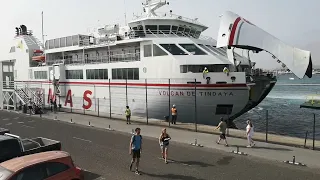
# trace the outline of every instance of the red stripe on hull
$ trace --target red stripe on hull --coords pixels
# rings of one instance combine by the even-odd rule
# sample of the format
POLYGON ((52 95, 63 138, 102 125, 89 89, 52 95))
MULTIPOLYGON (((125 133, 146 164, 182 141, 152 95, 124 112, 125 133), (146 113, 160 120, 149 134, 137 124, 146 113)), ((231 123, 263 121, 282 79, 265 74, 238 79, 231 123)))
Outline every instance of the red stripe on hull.
MULTIPOLYGON (((111 82, 110 85, 117 86, 141 86, 160 87, 195 87, 195 85, 193 84, 172 84, 148 83, 125 83, 115 82, 111 82)), ((247 84, 242 84, 237 83, 233 84, 197 84, 196 87, 247 87, 247 84)), ((60 84, 81 85, 109 85, 109 82, 60 82, 60 84)), ((35 83, 47 83, 45 84, 52 83, 53 82, 47 81, 16 81, 16 82, 35 83)))
POLYGON ((232 27, 231 34, 230 33, 229 45, 232 46, 233 44, 234 39, 235 37, 236 29, 241 19, 239 16, 235 21, 232 27))

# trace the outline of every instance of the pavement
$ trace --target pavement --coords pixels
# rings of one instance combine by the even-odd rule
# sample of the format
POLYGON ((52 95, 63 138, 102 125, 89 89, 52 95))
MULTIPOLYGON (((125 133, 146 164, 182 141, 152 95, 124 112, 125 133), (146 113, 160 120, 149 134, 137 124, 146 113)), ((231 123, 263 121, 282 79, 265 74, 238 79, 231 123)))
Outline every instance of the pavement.
MULTIPOLYGON (((307 140, 305 142, 305 138, 300 138, 281 135, 273 134, 269 132, 267 137, 267 142, 270 143, 298 147, 304 147, 312 149, 313 145, 312 136, 311 132, 308 136, 307 140)), ((193 123, 184 123, 179 122, 173 127, 176 129, 180 129, 184 130, 195 131, 196 128, 198 133, 199 132, 213 134, 219 134, 219 132, 213 130, 217 127, 211 125, 197 124, 197 126, 193 123)), ((72 109, 73 114, 82 114, 106 118, 110 119, 124 120, 126 115, 121 114, 95 111, 86 111, 79 109, 72 109)), ((228 135, 231 137, 246 139, 246 137, 244 129, 228 129, 228 135)), ((148 118, 148 124, 158 126, 168 126, 168 122, 163 119, 148 118)), ((145 115, 140 114, 140 116, 134 115, 131 116, 131 120, 138 123, 145 124, 147 123, 147 119, 145 115)), ((262 142, 266 142, 266 132, 255 132, 254 139, 262 142)), ((315 140, 314 146, 316 150, 320 150, 320 140, 315 140)), ((66 108, 61 108, 59 112, 70 112, 71 110, 66 108)))
POLYGON ((218 179, 216 180, 240 180, 244 179, 261 180, 273 179, 290 180, 320 180, 319 164, 316 163, 320 155, 318 151, 314 151, 296 148, 270 144, 258 143, 256 148, 247 149, 243 148, 246 142, 242 139, 228 138, 231 147, 226 147, 213 143, 217 136, 168 128, 167 129, 172 138, 169 155, 172 161, 166 164, 160 158, 160 151, 157 139, 161 131, 161 127, 143 125, 139 124, 126 125, 124 121, 113 121, 108 119, 82 115, 63 113, 45 115, 41 118, 38 116, 31 116, 12 112, 0 111, 0 127, 9 129, 13 133, 25 138, 38 137, 44 137, 62 141, 62 149, 70 153, 78 166, 86 170, 86 180, 103 179, 122 180, 137 179, 148 180, 153 179, 194 180, 218 179), (136 127, 142 128, 143 144, 143 149, 141 163, 141 169, 143 175, 139 176, 129 171, 128 167, 130 160, 128 149, 131 130, 136 127), (292 160, 292 155, 296 155, 296 160, 307 164, 307 167, 290 165, 280 162, 283 160, 292 160), (235 149, 234 145, 240 145, 240 151, 245 151, 249 156, 236 155, 229 151, 235 149), (188 144, 195 138, 205 147, 196 147, 188 144), (107 130, 110 124, 111 130, 107 130), (265 153, 265 157, 259 157, 265 153), (53 120, 57 116, 57 120, 53 120))

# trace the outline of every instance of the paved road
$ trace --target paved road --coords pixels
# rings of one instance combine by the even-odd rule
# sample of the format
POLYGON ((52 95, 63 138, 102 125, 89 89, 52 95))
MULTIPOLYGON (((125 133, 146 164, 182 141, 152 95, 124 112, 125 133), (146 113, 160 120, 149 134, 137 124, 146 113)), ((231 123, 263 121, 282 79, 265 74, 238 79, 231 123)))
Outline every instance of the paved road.
MULTIPOLYGON (((250 179, 255 180, 287 180, 301 180, 320 180, 320 173, 313 169, 305 167, 298 167, 251 157, 238 156, 233 154, 211 149, 193 147, 185 144, 175 143, 171 143, 170 154, 174 162, 166 164, 160 159, 159 147, 156 140, 152 138, 144 137, 144 148, 142 155, 141 170, 143 174, 140 176, 136 175, 128 170, 130 158, 128 154, 128 148, 130 135, 112 131, 103 130, 72 124, 26 116, 19 114, 0 111, 0 127, 10 129, 11 133, 19 135, 23 137, 33 137, 40 136, 60 140, 62 143, 63 149, 71 153, 77 165, 91 172, 86 174, 88 180, 100 179, 125 180, 137 179, 148 180, 153 179, 190 180, 210 180, 214 179, 221 180, 246 180, 250 179)), ((132 124, 132 129, 136 126, 132 124)))

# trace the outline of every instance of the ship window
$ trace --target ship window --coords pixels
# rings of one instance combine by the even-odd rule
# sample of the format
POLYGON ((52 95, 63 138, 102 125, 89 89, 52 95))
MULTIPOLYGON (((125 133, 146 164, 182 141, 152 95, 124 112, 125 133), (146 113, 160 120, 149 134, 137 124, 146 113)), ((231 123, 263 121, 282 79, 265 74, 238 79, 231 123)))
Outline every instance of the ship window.
POLYGON ((112 79, 122 79, 135 80, 139 80, 139 68, 118 68, 116 69, 112 69, 112 79))
POLYGON ((191 29, 190 34, 189 32, 190 36, 193 36, 194 38, 195 30, 193 29, 191 29))
POLYGON ((108 69, 87 69, 86 72, 86 79, 108 79, 108 69))
POLYGON ((12 48, 11 46, 10 53, 16 52, 15 51, 15 46, 13 46, 12 48))
POLYGON ((205 52, 200 49, 194 44, 179 44, 179 45, 189 52, 194 55, 207 55, 205 52))
POLYGON ((222 72, 222 71, 224 67, 228 67, 230 65, 226 64, 210 64, 206 65, 202 64, 203 65, 180 65, 180 73, 202 73, 204 69, 204 67, 208 67, 206 68, 210 71, 208 72, 222 72))
POLYGON ((226 56, 227 56, 226 49, 218 48, 216 48, 217 51, 222 54, 226 56))
POLYGON ((170 30, 171 26, 169 25, 159 25, 159 34, 164 34, 162 33, 166 34, 170 34, 170 30))
POLYGON ((49 41, 46 41, 45 44, 45 49, 49 49, 49 41))
POLYGON ((116 79, 123 79, 123 71, 122 70, 124 69, 119 69, 121 68, 117 69, 117 74, 116 79))
POLYGON ((180 26, 177 31, 177 35, 182 36, 183 34, 183 32, 185 28, 181 26, 180 26))
POLYGON ((67 47, 72 46, 72 36, 69 36, 66 38, 67 42, 66 40, 66 45, 67 47))
POLYGON ((190 30, 189 28, 186 28, 184 32, 185 34, 189 34, 190 30))
POLYGON ((134 68, 133 71, 133 79, 138 80, 139 80, 139 68, 134 68))
POLYGON ((130 79, 134 79, 134 69, 132 68, 128 68, 127 71, 127 78, 130 79))
POLYGON ((209 48, 202 44, 197 44, 208 52, 213 55, 217 55, 216 54, 212 52, 209 48))
POLYGON ((47 79, 48 78, 47 73, 47 71, 34 71, 34 79, 47 79))
POLYGON ((177 46, 174 44, 160 44, 161 46, 173 55, 189 55, 186 53, 177 46))
POLYGON ((54 49, 54 40, 50 40, 49 43, 50 47, 49 45, 49 49, 54 49))
POLYGON ((150 45, 144 45, 144 57, 151 57, 152 55, 152 46, 150 45))
POLYGON ((195 38, 199 38, 201 33, 201 31, 196 31, 195 35, 194 36, 195 38))
POLYGON ((218 54, 219 55, 220 55, 224 56, 225 55, 220 52, 221 51, 216 50, 218 49, 209 45, 206 45, 206 47, 207 47, 213 51, 214 52, 218 54))
POLYGON ((127 68, 123 68, 122 71, 122 78, 124 79, 128 79, 128 69, 127 68))
POLYGON ((67 70, 65 71, 66 75, 66 79, 83 79, 83 70, 67 70))
POLYGON ((164 56, 169 55, 159 47, 157 46, 159 45, 153 44, 153 56, 164 56))
POLYGON ((55 48, 59 48, 60 46, 59 39, 54 39, 54 46, 55 48))
POLYGON ((172 34, 175 34, 178 28, 178 26, 172 26, 171 31, 172 34))
POLYGON ((64 37, 62 38, 60 38, 60 47, 66 47, 66 38, 64 37))
POLYGON ((32 71, 33 73, 32 69, 29 69, 29 74, 28 72, 29 78, 29 79, 33 79, 33 75, 32 71))
POLYGON ((233 105, 217 105, 216 110, 216 115, 230 115, 232 113, 233 105))
POLYGON ((147 35, 148 34, 153 34, 151 33, 156 34, 157 34, 158 26, 156 25, 147 25, 145 26, 146 30, 147 35))
POLYGON ((73 37, 72 35, 72 46, 76 46, 79 45, 79 36, 78 35, 74 35, 73 37))

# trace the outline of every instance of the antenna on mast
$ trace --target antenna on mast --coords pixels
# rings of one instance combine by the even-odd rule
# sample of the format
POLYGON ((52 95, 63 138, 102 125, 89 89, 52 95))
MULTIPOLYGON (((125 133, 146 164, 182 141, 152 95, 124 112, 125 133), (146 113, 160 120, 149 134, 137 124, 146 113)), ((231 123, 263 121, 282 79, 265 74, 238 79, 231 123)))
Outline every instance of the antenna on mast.
POLYGON ((42 42, 44 47, 45 42, 44 41, 44 19, 43 14, 44 16, 43 12, 43 10, 41 14, 42 22, 42 42))
POLYGON ((124 7, 125 13, 124 11, 125 21, 125 25, 127 25, 126 11, 126 1, 124 0, 124 7))

